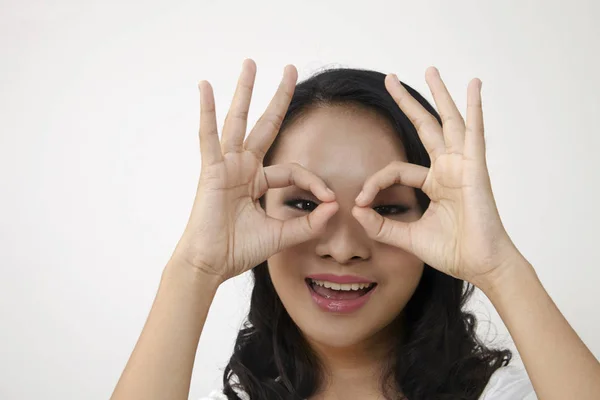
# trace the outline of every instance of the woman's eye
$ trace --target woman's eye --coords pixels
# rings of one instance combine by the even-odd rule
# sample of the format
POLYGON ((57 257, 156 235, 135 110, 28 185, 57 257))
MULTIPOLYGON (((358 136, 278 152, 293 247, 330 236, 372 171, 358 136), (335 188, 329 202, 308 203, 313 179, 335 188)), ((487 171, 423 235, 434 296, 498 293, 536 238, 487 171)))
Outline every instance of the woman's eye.
MULTIPOLYGON (((297 210, 311 212, 319 205, 314 202, 309 200, 303 199, 294 199, 285 202, 285 206, 286 205, 297 210)), ((403 205, 383 205, 372 208, 381 215, 391 215, 402 214, 408 211, 410 208, 403 205)))
POLYGON ((410 208, 403 205, 384 205, 375 207, 373 209, 381 215, 391 215, 402 214, 408 211, 410 208))
POLYGON ((285 205, 298 210, 312 212, 317 206, 317 204, 309 200, 301 199, 294 199, 285 202, 285 205))

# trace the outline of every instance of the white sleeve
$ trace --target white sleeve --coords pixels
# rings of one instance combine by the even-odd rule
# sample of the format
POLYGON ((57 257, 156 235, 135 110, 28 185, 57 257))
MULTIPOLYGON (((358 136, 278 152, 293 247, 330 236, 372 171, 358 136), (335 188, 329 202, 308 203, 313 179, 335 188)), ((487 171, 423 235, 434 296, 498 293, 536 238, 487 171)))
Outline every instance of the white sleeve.
MULTIPOLYGON (((222 390, 213 390, 213 391, 209 393, 207 397, 203 397, 198 400, 228 400, 227 396, 223 394, 222 390)), ((238 395, 242 400, 250 400, 248 395, 242 390, 234 387, 233 389, 238 395)))
POLYGON ((203 397, 198 400, 228 400, 221 390, 213 390, 213 391, 209 393, 207 397, 203 397))
MULTIPOLYGON (((509 365, 498 369, 492 375, 486 387, 479 400, 538 400, 532 385, 525 370, 521 368, 509 365)), ((214 390, 206 397, 201 398, 198 400, 228 400, 221 390, 214 390)), ((243 398, 247 398, 246 394, 241 391, 237 393, 243 398)))
POLYGON ((530 380, 526 372, 523 368, 509 365, 496 370, 489 380, 488 384, 479 399, 482 400, 538 400, 530 380))

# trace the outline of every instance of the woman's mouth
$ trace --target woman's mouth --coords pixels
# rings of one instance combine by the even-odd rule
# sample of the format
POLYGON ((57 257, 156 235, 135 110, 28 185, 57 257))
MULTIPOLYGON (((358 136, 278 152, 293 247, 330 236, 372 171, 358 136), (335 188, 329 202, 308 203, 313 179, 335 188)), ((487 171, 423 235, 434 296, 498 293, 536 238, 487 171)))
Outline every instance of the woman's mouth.
POLYGON ((320 279, 315 279, 310 277, 305 280, 314 301, 321 309, 330 312, 347 313, 355 311, 360 308, 367 302, 377 285, 375 282, 365 282, 341 283, 338 281, 357 281, 358 279, 351 277, 334 277, 330 280, 320 279))

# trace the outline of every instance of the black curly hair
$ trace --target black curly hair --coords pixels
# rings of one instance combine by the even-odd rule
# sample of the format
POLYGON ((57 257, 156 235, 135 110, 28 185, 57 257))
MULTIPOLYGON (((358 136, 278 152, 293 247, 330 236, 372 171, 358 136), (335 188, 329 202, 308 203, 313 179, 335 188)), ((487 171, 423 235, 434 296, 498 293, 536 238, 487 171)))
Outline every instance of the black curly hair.
MULTIPOLYGON (((476 335, 476 317, 463 309, 475 288, 472 284, 445 274, 425 264, 423 273, 415 293, 395 321, 403 331, 399 332, 394 356, 382 375, 382 390, 390 399, 431 400, 473 400, 478 399, 494 372, 511 361, 512 353, 509 349, 490 349, 476 335)), ((248 317, 237 337, 232 355, 223 374, 224 393, 229 400, 240 398, 234 389, 243 390, 252 400, 263 399, 300 400, 312 397, 322 382, 323 366, 285 309, 275 290, 265 261, 253 269, 254 284, 248 317)), ((430 159, 413 125, 386 90, 384 83, 385 74, 368 70, 344 68, 323 69, 297 85, 288 110, 283 120, 278 139, 290 124, 317 107, 339 106, 360 107, 377 112, 391 123, 404 145, 408 162, 429 167, 430 159)), ((414 89, 402 82, 412 96, 441 123, 440 117, 433 107, 414 89)), ((422 211, 428 208, 430 200, 420 189, 414 189, 422 211)), ((264 158, 264 166, 270 165, 277 138, 264 158)), ((264 198, 260 202, 264 209, 264 198)))

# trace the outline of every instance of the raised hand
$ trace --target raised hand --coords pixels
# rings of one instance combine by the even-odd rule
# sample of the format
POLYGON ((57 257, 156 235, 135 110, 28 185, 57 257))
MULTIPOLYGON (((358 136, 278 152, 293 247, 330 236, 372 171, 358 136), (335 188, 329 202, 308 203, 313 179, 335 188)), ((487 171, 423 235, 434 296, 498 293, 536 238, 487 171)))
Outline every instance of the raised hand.
POLYGON ((381 242, 396 246, 412 253, 429 265, 449 275, 478 285, 498 274, 518 252, 502 224, 493 195, 486 163, 481 94, 481 81, 474 79, 468 84, 466 125, 437 70, 430 66, 425 75, 442 120, 442 126, 400 83, 395 75, 387 75, 385 82, 386 88, 404 113, 410 118, 430 156, 431 162, 430 168, 404 162, 394 162, 376 173, 365 182, 362 193, 357 197, 353 215, 365 229, 369 236, 381 242), (394 184, 400 184, 422 189, 431 200, 431 204, 419 220, 412 222, 395 221, 384 217, 367 207, 379 191, 394 184))
POLYGON ((199 83, 201 102, 200 128, 199 132, 202 167, 195 200, 188 223, 172 257, 202 272, 218 276, 222 281, 251 269, 282 249, 310 239, 321 232, 327 221, 338 209, 334 194, 319 177, 297 164, 274 165, 263 168, 263 158, 278 133, 295 88, 297 72, 294 66, 288 65, 284 70, 284 75, 276 94, 244 142, 247 124, 247 118, 256 72, 256 64, 249 59, 244 61, 235 94, 224 124, 221 143, 218 139, 214 97, 210 84, 205 81, 199 83), (295 185, 314 194, 322 203, 308 215, 283 221, 267 216, 257 200, 270 188, 279 188, 295 185))

